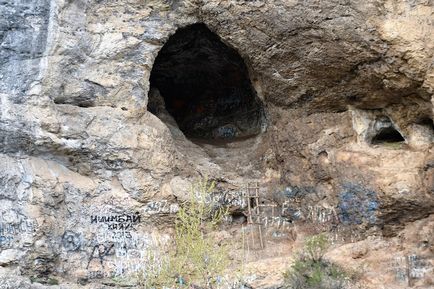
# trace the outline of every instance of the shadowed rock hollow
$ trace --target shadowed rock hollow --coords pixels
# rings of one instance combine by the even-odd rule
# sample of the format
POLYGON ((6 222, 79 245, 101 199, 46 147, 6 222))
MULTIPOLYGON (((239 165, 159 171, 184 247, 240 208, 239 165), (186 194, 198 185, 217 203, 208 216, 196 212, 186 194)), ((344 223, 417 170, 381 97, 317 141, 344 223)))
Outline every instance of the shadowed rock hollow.
MULTIPOLYGON (((169 39, 160 51, 154 63, 150 80, 151 90, 156 87, 163 97, 166 109, 173 116, 181 130, 189 137, 230 139, 255 135, 261 131, 261 124, 263 120, 263 112, 262 105, 251 84, 246 65, 237 52, 223 43, 216 34, 212 32, 203 24, 195 24, 178 30, 169 39)), ((150 93, 148 108, 151 112, 157 113, 159 109, 158 105, 161 101, 156 93, 150 93)))

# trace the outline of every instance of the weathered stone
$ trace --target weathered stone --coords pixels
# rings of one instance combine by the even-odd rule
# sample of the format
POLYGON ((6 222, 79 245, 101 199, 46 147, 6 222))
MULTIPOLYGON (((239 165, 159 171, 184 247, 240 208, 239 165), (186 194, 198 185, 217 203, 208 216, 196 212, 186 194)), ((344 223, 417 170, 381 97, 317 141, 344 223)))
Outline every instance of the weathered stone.
MULTIPOLYGON (((220 235, 235 242, 231 255, 237 259, 244 244, 251 245, 244 278, 251 288, 272 288, 280 286, 282 276, 306 235, 326 231, 335 245, 329 253, 330 258, 352 268, 366 264, 360 284, 364 288, 408 288, 408 282, 382 263, 412 255, 427 257, 433 254, 434 170, 433 150, 434 128, 433 2, 428 0, 305 1, 100 0, 35 0, 0 1, 0 288, 46 288, 47 284, 30 283, 28 276, 45 283, 52 278, 61 281, 61 288, 104 288, 102 278, 127 277, 144 268, 143 253, 149 250, 164 255, 159 248, 170 241, 174 217, 181 202, 190 200, 190 187, 201 175, 217 181, 216 194, 223 205, 229 206, 234 221, 220 235), (235 115, 226 123, 205 117, 208 136, 221 139, 190 139, 168 106, 163 90, 150 89, 151 74, 158 54, 179 29, 196 23, 208 28, 211 36, 220 38, 222 50, 229 50, 246 64, 245 75, 255 97, 261 104, 261 113, 239 121, 235 115), (259 241, 245 243, 244 223, 248 220, 247 202, 256 207, 254 200, 242 198, 258 181, 262 215, 257 218, 263 227, 265 250, 258 247, 259 241)), ((182 73, 183 65, 202 63, 208 71, 232 63, 205 45, 194 52, 179 44, 176 57, 163 62, 164 86, 175 78, 180 91, 187 78, 194 84, 196 75, 182 73), (180 56, 205 58, 189 62, 180 56)), ((413 269, 415 286, 430 288, 430 267, 413 269)), ((220 88, 219 79, 208 76, 209 95, 203 98, 212 100, 212 91, 220 88)), ((222 97, 221 102, 231 105, 239 100, 222 97)), ((241 111, 255 106, 249 102, 241 111)))

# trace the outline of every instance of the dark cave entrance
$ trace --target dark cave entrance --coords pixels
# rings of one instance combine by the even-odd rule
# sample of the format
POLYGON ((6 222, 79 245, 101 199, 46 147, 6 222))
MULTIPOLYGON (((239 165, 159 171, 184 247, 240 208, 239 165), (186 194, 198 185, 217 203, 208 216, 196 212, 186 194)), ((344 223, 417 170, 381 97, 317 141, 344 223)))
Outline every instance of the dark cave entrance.
POLYGON ((212 32, 203 24, 194 24, 184 28, 180 28, 167 42, 159 52, 151 72, 148 110, 158 116, 163 112, 167 112, 172 116, 183 133, 188 137, 198 139, 222 139, 229 140, 253 136, 260 133, 264 122, 264 114, 263 105, 252 86, 247 68, 243 60, 237 51, 223 43, 217 35, 212 32))
POLYGON ((395 143, 404 142, 405 140, 401 134, 395 129, 391 127, 387 128, 385 128, 381 130, 380 131, 372 140, 372 144, 391 143, 395 143))
POLYGON ((433 132, 434 132, 434 123, 433 119, 432 119, 428 117, 425 117, 421 118, 418 122, 418 124, 425 126, 428 128, 433 132))
POLYGON ((372 139, 371 144, 395 143, 398 143, 405 142, 405 140, 401 133, 400 133, 392 122, 390 118, 386 116, 381 116, 376 119, 375 124, 375 128, 376 133, 372 139))

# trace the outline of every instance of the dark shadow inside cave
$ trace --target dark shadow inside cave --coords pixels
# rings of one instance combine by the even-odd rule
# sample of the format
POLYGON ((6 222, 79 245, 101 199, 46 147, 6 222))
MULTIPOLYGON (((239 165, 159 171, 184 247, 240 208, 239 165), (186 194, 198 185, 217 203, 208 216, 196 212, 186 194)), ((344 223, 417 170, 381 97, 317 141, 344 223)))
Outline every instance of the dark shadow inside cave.
POLYGON ((434 123, 433 119, 432 119, 428 117, 425 117, 421 118, 418 122, 418 124, 428 127, 433 133, 434 131, 434 123))
POLYGON ((395 129, 391 127, 390 127, 380 130, 379 133, 372 139, 372 144, 391 143, 404 142, 405 140, 401 134, 395 129))
POLYGON ((159 52, 151 72, 148 110, 158 116, 162 111, 166 111, 172 116, 183 133, 188 137, 198 139, 220 139, 229 140, 254 136, 261 132, 264 120, 264 112, 262 103, 252 86, 247 68, 243 60, 237 51, 223 43, 217 35, 212 32, 203 24, 194 24, 184 28, 180 28, 167 42, 159 52))
POLYGON ((381 116, 376 119, 374 126, 375 135, 373 137, 371 141, 372 144, 393 143, 397 143, 404 142, 405 140, 401 133, 397 130, 395 126, 392 122, 390 118, 387 116, 381 116))

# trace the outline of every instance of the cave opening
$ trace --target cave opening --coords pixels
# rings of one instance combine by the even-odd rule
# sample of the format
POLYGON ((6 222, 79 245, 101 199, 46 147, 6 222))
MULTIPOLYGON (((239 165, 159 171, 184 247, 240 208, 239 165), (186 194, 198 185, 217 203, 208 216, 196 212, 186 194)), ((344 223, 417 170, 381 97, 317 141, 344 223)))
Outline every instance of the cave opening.
POLYGON ((263 129, 265 120, 263 104, 252 85, 246 64, 236 50, 228 46, 204 24, 199 23, 178 29, 175 34, 170 37, 157 56, 151 72, 148 110, 162 119, 161 114, 168 114, 175 120, 177 125, 184 135, 192 139, 210 139, 231 140, 251 137, 259 134, 263 129))
POLYGON ((372 143, 372 144, 391 143, 397 143, 404 142, 405 140, 399 131, 392 127, 388 127, 380 130, 377 135, 373 138, 372 143))
POLYGON ((433 133, 434 131, 434 123, 433 119, 432 119, 429 117, 425 117, 421 118, 418 122, 418 124, 428 127, 433 133))
POLYGON ((239 225, 243 224, 247 224, 247 218, 245 214, 243 212, 239 211, 235 211, 230 213, 229 214, 231 218, 233 224, 239 224, 239 225))
POLYGON ((389 117, 385 115, 381 115, 376 118, 374 124, 372 128, 372 135, 371 144, 396 143, 406 142, 401 133, 398 130, 392 121, 389 117))

